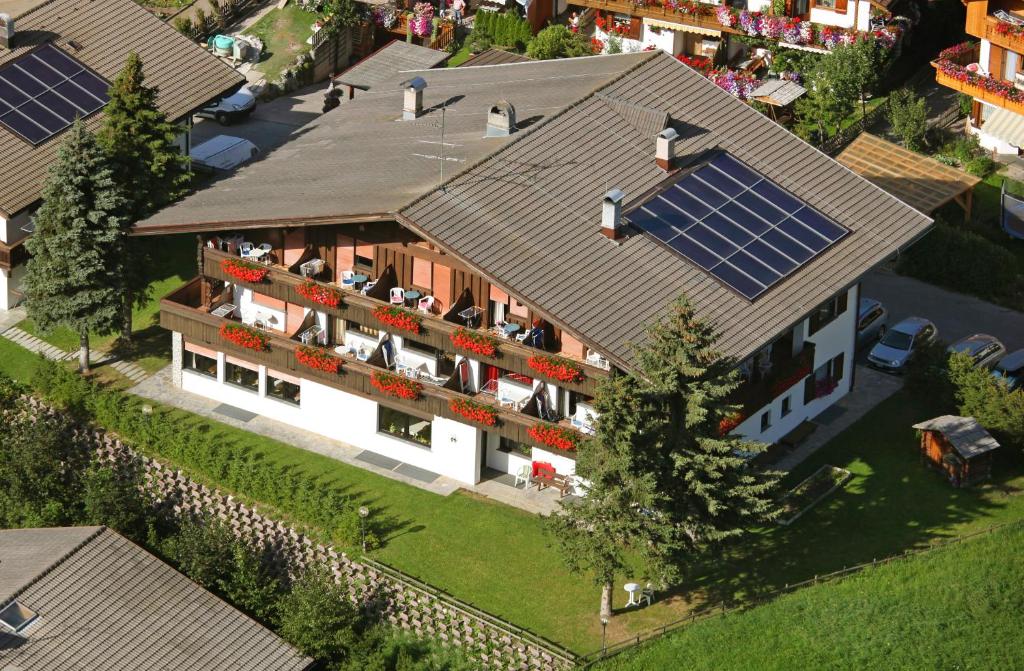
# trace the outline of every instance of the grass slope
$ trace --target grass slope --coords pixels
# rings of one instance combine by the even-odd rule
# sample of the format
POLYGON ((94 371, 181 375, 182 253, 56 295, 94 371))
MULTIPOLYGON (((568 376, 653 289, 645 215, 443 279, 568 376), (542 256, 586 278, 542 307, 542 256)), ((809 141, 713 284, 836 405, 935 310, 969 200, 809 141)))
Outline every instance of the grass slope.
POLYGON ((1024 609, 1024 527, 1018 526, 861 573, 842 581, 808 588, 747 612, 697 623, 641 649, 596 665, 602 671, 634 671, 675 668, 727 670, 734 669, 1017 669, 1024 640, 1019 618, 1024 609))

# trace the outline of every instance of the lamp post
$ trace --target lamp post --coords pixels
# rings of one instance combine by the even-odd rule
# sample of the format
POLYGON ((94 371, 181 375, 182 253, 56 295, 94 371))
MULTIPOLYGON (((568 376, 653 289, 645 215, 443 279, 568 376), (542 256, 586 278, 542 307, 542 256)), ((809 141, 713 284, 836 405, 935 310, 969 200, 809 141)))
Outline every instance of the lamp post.
POLYGON ((362 506, 358 509, 358 513, 360 518, 361 533, 362 545, 362 549, 365 554, 366 550, 365 523, 365 521, 369 514, 369 510, 366 506, 362 506))
POLYGON ((607 650, 606 645, 606 631, 609 620, 606 616, 601 618, 602 630, 602 657, 603 659, 606 655, 607 650))

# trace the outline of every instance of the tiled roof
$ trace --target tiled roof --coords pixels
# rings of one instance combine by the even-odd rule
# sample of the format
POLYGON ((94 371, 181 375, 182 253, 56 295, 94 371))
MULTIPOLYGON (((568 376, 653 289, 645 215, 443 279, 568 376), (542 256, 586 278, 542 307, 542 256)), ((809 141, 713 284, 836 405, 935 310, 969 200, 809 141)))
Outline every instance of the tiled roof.
POLYGON ((101 527, 0 531, 0 565, 9 562, 31 563, 32 572, 22 568, 13 573, 0 573, 0 594, 7 595, 1 605, 14 596, 21 605, 37 613, 38 619, 17 635, 0 632, 0 668, 27 671, 83 670, 100 671, 301 671, 312 667, 312 661, 300 655, 279 637, 120 535, 101 527))
POLYGON ((714 321, 721 336, 718 346, 725 354, 743 357, 795 324, 818 304, 856 282, 865 272, 924 234, 932 221, 839 164, 669 56, 660 53, 517 139, 400 211, 401 221, 487 275, 497 284, 547 314, 550 319, 624 366, 632 362, 630 343, 641 339, 641 326, 651 322, 680 294, 688 296, 700 314, 714 321), (717 150, 726 150, 853 232, 751 303, 646 235, 637 233, 618 245, 599 234, 602 196, 613 187, 626 192, 626 210, 666 181, 666 173, 654 164, 654 135, 621 114, 624 104, 668 113, 681 136, 676 145, 677 165, 693 165, 717 150))
POLYGON ((446 52, 408 43, 400 40, 395 40, 383 48, 353 65, 335 78, 337 82, 351 85, 364 89, 371 89, 376 85, 394 79, 400 72, 434 68, 448 59, 451 55, 446 52))
POLYGON ((488 49, 462 63, 457 67, 474 67, 494 65, 502 65, 512 63, 530 62, 532 59, 516 53, 499 49, 488 49))
MULTIPOLYGON (((245 81, 242 76, 132 0, 49 0, 17 17, 14 50, 0 49, 0 67, 43 43, 51 42, 109 81, 114 79, 133 50, 141 55, 147 84, 160 88, 159 105, 171 120, 176 120, 245 81)), ((13 215, 38 200, 48 167, 53 160, 62 135, 58 134, 37 146, 31 145, 0 126, 0 216, 13 215)), ((87 126, 95 131, 103 117, 101 112, 88 118, 87 126)))
POLYGON ((922 430, 935 431, 941 433, 964 459, 969 459, 999 448, 998 442, 972 417, 967 417, 944 415, 913 425, 912 428, 922 430))

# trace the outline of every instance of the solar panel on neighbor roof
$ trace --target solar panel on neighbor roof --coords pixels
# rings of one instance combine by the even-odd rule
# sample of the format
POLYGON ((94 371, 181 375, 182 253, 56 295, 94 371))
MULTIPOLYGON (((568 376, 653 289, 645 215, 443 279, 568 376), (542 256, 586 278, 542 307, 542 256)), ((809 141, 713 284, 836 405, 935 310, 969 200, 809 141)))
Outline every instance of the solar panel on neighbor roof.
POLYGON ((103 107, 108 101, 108 83, 76 60, 51 44, 44 45, 0 68, 0 124, 35 146, 70 126, 77 117, 85 117, 103 107))
POLYGON ((749 300, 754 300, 776 283, 848 234, 849 230, 818 212, 765 177, 724 152, 646 202, 628 216, 629 221, 716 277, 749 300))

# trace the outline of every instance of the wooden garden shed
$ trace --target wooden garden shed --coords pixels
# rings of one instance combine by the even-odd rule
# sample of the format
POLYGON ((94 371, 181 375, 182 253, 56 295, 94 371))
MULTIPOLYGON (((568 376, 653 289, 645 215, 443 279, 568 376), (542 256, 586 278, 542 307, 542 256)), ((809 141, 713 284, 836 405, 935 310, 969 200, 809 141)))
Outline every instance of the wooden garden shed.
POLYGON ((945 415, 913 425, 921 434, 920 447, 922 459, 946 473, 951 483, 957 487, 968 486, 991 477, 993 453, 1000 445, 973 417, 945 415))

